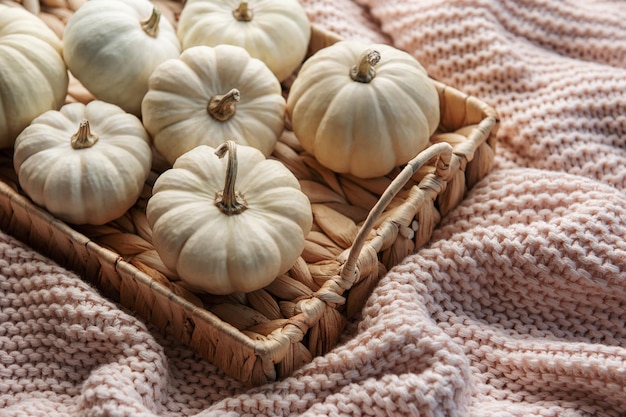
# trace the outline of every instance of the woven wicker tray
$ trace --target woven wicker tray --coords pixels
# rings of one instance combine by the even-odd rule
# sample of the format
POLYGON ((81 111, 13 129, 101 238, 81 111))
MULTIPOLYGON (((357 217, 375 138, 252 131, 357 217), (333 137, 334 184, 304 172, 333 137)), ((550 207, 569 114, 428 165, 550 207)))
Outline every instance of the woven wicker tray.
MULTIPOLYGON (((402 169, 382 178, 363 180, 335 174, 325 169, 300 148, 292 132, 284 132, 272 157, 281 161, 299 178, 312 203, 315 222, 304 251, 292 269, 267 287, 252 293, 217 297, 190 293, 162 264, 150 242, 150 231, 145 218, 145 205, 156 177, 167 168, 157 154, 152 174, 139 201, 121 218, 105 226, 77 227, 64 223, 31 202, 20 190, 12 166, 10 150, 0 155, 0 227, 65 266, 75 271, 106 295, 162 331, 173 336, 231 376, 249 385, 258 385, 286 377, 316 356, 324 354, 335 346, 348 320, 358 315, 373 287, 389 269, 427 242, 440 219, 462 200, 466 191, 490 171, 494 155, 498 117, 496 111, 478 99, 436 82, 441 104, 441 123, 432 140, 433 144, 402 169)), ((338 40, 336 36, 314 27, 310 48, 311 53, 338 40)))

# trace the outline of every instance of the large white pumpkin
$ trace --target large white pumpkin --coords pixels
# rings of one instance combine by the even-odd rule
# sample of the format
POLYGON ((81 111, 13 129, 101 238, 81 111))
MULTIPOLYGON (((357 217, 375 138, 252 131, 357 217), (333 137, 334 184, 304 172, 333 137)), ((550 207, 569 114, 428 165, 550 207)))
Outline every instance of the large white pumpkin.
POLYGON ((179 59, 169 60, 158 66, 149 80, 149 88, 142 103, 143 123, 153 138, 155 148, 172 164, 181 155, 199 145, 218 146, 228 140, 258 148, 266 157, 271 154, 284 127, 285 103, 280 84, 273 74, 262 61, 251 57, 245 49, 231 45, 219 45, 215 47, 199 46, 184 50, 179 59))
POLYGON ((60 219, 75 224, 103 224, 122 216, 138 199, 151 168, 152 155, 149 143, 149 137, 140 120, 135 116, 110 103, 94 100, 86 105, 78 102, 64 105, 59 111, 51 110, 37 117, 16 139, 14 153, 14 165, 21 187, 32 200, 60 219))
POLYGON ((229 0, 187 0, 181 13, 177 30, 183 49, 200 45, 215 46, 219 44, 229 44, 246 48, 252 57, 263 60, 281 82, 292 74, 305 57, 311 34, 311 26, 305 10, 298 0, 253 0, 249 1, 229 0))
POLYGON ((166 266, 175 272, 191 289, 214 294, 228 294, 236 292, 250 292, 267 286, 277 277, 292 267, 304 249, 305 239, 312 226, 312 212, 309 200, 301 190, 298 180, 281 162, 265 158, 259 150, 229 141, 216 149, 205 145, 194 148, 177 159, 173 167, 159 176, 153 187, 153 196, 149 199, 146 210, 148 221, 152 229, 153 244, 166 266))
POLYGON ((180 53, 180 45, 175 30, 169 21, 161 16, 154 4, 147 0, 90 0, 80 7, 68 21, 63 36, 63 55, 72 74, 98 99, 112 103, 135 115, 140 115, 142 99, 147 90, 149 77, 156 66, 168 59, 177 58, 180 53))
POLYGON ((0 148, 11 148, 18 134, 37 116, 48 110, 58 110, 63 104, 67 94, 68 82, 67 69, 62 57, 62 47, 60 38, 39 19, 22 8, 0 5, 0 148))
POLYGON ((396 167, 409 161, 429 145, 430 137, 436 129, 440 119, 439 96, 434 83, 429 77, 424 67, 411 55, 390 45, 378 44, 371 45, 351 40, 344 40, 318 51, 304 63, 290 90, 287 102, 287 111, 291 119, 294 132, 305 150, 313 154, 321 164, 336 172, 351 174, 358 177, 378 177, 386 174, 396 167))

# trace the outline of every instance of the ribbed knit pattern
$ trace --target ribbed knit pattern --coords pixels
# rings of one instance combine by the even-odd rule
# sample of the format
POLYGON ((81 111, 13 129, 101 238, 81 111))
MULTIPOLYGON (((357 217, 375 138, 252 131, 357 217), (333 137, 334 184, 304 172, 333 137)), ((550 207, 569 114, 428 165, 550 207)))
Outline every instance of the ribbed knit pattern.
POLYGON ((339 345, 283 381, 250 390, 197 357, 177 341, 165 337, 102 296, 78 277, 5 234, 0 234, 0 416, 590 416, 625 416, 626 408, 626 3, 621 1, 403 0, 303 0, 312 21, 347 38, 392 43, 416 56, 434 78, 487 101, 498 110, 502 118, 494 170, 468 193, 463 202, 443 219, 429 243, 391 270, 378 284, 358 320, 350 323, 339 345))

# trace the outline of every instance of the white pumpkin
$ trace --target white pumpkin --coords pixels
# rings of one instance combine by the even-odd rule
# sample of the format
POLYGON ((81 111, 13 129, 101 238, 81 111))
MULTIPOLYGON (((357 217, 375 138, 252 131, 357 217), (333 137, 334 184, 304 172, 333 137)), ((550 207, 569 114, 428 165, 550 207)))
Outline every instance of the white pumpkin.
POLYGON ((150 171, 152 155, 149 143, 149 137, 140 120, 135 116, 110 103, 94 100, 87 104, 79 103, 66 104, 58 111, 51 110, 37 117, 16 139, 14 153, 14 166, 21 186, 26 194, 37 204, 42 206, 59 219, 75 224, 103 224, 122 216, 138 199, 150 171))
POLYGON ((58 110, 63 104, 68 90, 68 72, 62 57, 62 44, 56 34, 39 19, 22 8, 0 5, 0 148, 11 148, 18 134, 37 116, 49 110, 58 110))
POLYGON ((302 62, 306 54, 311 34, 311 26, 306 12, 298 0, 254 0, 250 1, 228 0, 187 0, 180 15, 177 30, 183 49, 199 45, 215 46, 219 44, 230 44, 244 47, 252 56, 261 60, 272 70, 278 79, 282 81, 289 77, 302 62))
POLYGON ((147 204, 147 218, 152 230, 153 245, 166 266, 177 273, 190 289, 220 295, 238 292, 249 292, 267 286, 277 277, 291 268, 303 251, 305 239, 312 226, 312 212, 309 200, 301 191, 297 178, 279 161, 267 159, 256 149, 229 141, 216 149, 202 144, 179 157, 173 167, 160 175, 154 184, 153 193, 147 204), (222 158, 227 151, 228 157, 222 158))
POLYGON ((429 145, 430 138, 438 126, 440 118, 439 97, 436 87, 421 64, 409 54, 390 45, 378 44, 370 45, 356 41, 344 40, 322 49, 317 52, 304 63, 291 87, 287 102, 287 110, 294 132, 304 149, 314 155, 322 165, 336 172, 367 178, 383 176, 394 168, 407 162, 429 145))
POLYGON ((201 144, 216 147, 228 140, 257 148, 267 157, 272 153, 277 140, 284 128, 286 104, 279 81, 262 61, 251 57, 245 49, 230 45, 219 45, 215 47, 199 46, 184 50, 179 59, 169 60, 158 66, 149 80, 149 89, 144 98, 142 105, 143 123, 153 138, 155 149, 172 164, 180 155, 201 144))
POLYGON ((112 103, 135 115, 140 115, 142 99, 148 88, 148 79, 155 67, 168 59, 176 58, 180 53, 180 45, 174 28, 170 22, 161 16, 157 8, 149 0, 90 0, 80 7, 69 19, 63 35, 63 54, 68 67, 74 76, 98 99, 112 103))

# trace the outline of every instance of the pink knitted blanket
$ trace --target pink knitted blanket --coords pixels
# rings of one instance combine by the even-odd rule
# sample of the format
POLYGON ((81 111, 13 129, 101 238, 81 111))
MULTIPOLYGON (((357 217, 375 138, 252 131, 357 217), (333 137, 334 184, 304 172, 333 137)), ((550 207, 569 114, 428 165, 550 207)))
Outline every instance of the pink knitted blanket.
POLYGON ((437 228, 430 244, 408 257, 381 280, 359 318, 349 326, 339 346, 282 381, 252 389, 242 386, 171 338, 167 338, 105 298, 78 277, 5 234, 0 234, 0 417, 9 416, 364 416, 626 416, 626 3, 620 0, 305 0, 310 20, 347 38, 389 42, 417 56, 433 77, 494 105, 502 117, 495 168, 437 228))

